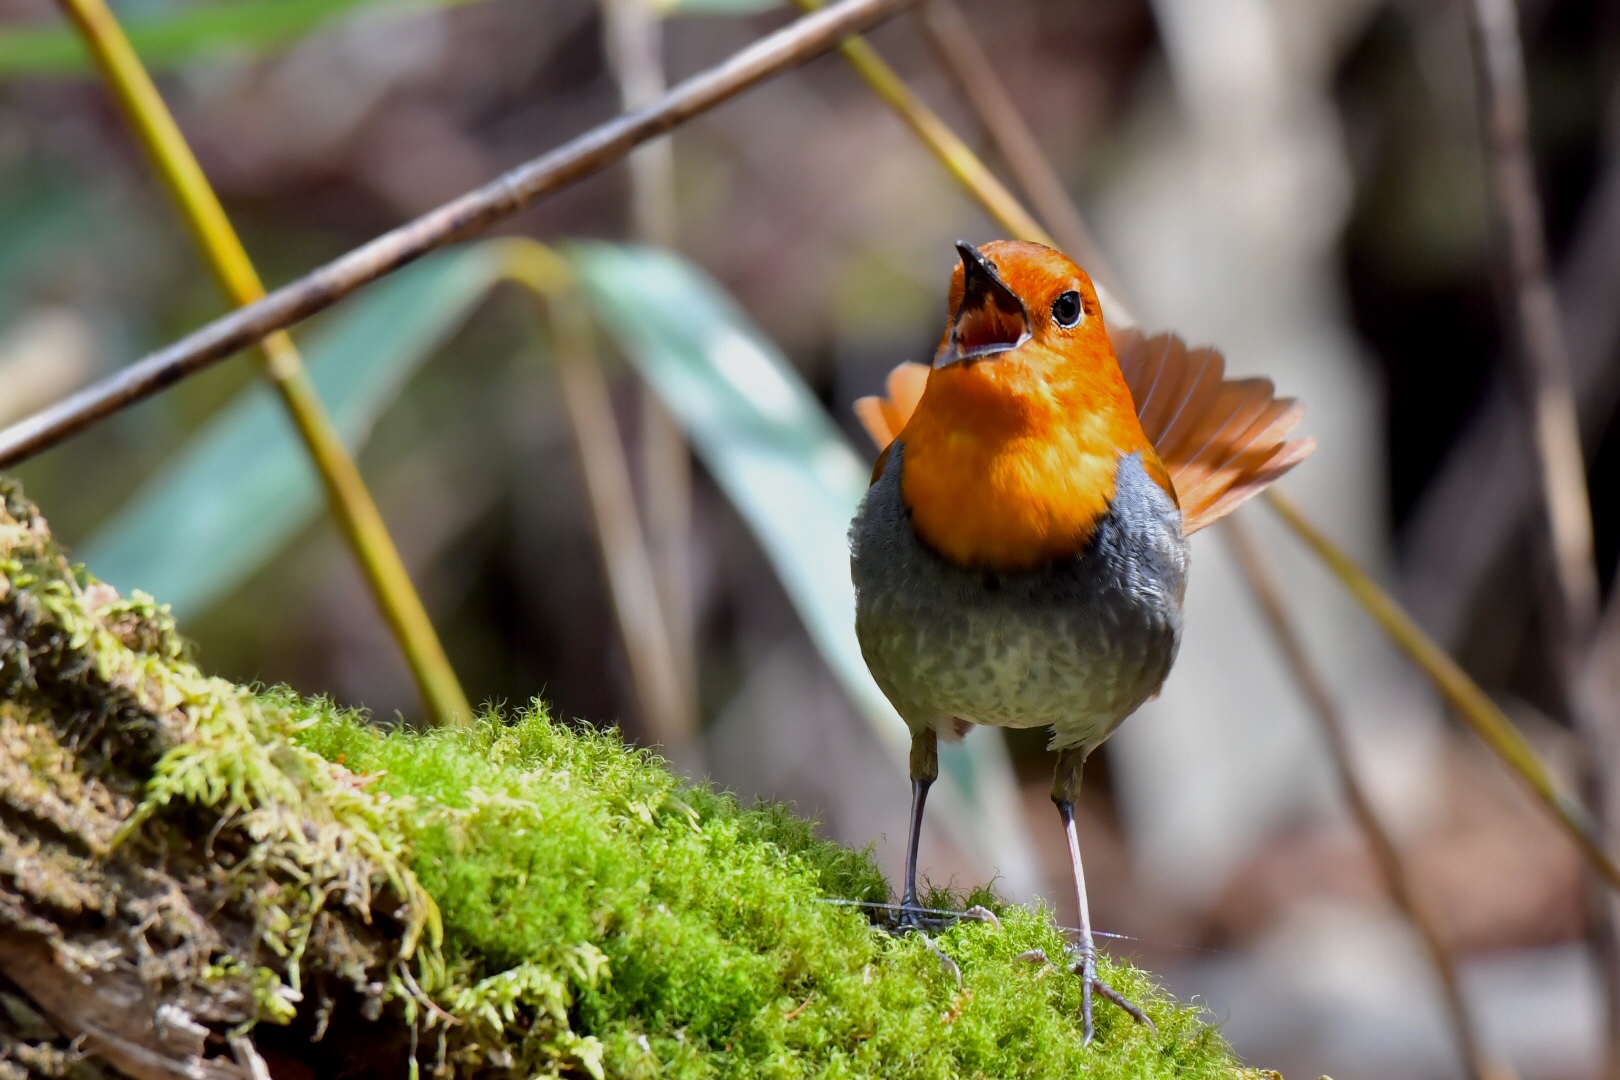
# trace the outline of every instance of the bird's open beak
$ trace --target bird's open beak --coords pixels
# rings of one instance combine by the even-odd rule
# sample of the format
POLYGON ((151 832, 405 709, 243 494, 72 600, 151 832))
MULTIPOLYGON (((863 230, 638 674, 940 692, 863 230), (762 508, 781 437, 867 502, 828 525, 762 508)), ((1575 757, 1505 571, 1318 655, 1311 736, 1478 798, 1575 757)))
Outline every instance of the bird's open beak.
POLYGON ((1030 337, 1030 322, 1023 303, 1002 280, 993 264, 972 245, 959 241, 956 245, 964 267, 964 293, 949 341, 933 362, 935 368, 1005 352, 1018 347, 1030 337))

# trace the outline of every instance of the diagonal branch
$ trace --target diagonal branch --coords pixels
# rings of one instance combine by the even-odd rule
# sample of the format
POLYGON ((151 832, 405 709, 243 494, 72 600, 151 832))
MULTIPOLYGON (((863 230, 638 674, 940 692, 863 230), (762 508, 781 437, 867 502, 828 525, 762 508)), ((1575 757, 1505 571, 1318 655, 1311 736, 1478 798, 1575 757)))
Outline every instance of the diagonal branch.
POLYGON ((1440 646, 1436 644, 1376 581, 1306 518, 1292 499, 1274 486, 1262 495, 1279 515, 1341 582, 1384 630, 1391 641, 1415 663, 1468 726, 1523 781, 1556 818, 1592 866, 1615 891, 1620 892, 1620 867, 1607 853, 1598 838, 1596 823, 1583 805, 1565 791, 1519 731, 1489 697, 1440 646))
POLYGON ((760 83, 800 65, 916 2, 912 0, 841 0, 750 45, 718 65, 677 85, 648 107, 622 115, 278 289, 265 298, 220 319, 0 433, 0 469, 9 468, 97 422, 333 304, 350 293, 432 251, 508 218, 538 199, 570 185, 625 157, 633 148, 712 109, 760 83))
MULTIPOLYGON (((989 215, 1010 232, 1055 247, 1056 242, 956 133, 907 86, 904 81, 863 38, 852 38, 840 44, 840 50, 847 61, 965 188, 977 197, 989 215)), ((823 11, 822 0, 796 0, 799 7, 809 12, 823 11)))

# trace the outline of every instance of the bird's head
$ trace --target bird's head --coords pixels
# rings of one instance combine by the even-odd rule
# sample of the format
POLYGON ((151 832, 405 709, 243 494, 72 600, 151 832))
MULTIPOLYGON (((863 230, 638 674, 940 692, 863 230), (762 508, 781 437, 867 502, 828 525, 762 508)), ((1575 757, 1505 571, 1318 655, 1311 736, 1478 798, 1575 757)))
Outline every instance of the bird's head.
POLYGON ((953 273, 949 295, 950 319, 933 363, 935 370, 997 358, 1025 365, 1057 362, 1072 363, 1084 355, 1098 352, 1111 362, 1113 356, 1093 284, 1086 272, 1058 251, 1037 244, 1014 241, 996 241, 977 248, 963 241, 956 244, 961 261, 953 273))
POLYGON ((903 493, 916 532, 938 552, 959 564, 1001 569, 1026 568, 1079 552, 1113 501, 1115 468, 1121 456, 1139 452, 1150 475, 1170 492, 1169 478, 1143 431, 1106 330, 1094 286, 1086 273, 1062 253, 1031 242, 999 241, 976 247, 960 242, 950 290, 949 318, 919 403, 898 439, 904 447, 903 493))

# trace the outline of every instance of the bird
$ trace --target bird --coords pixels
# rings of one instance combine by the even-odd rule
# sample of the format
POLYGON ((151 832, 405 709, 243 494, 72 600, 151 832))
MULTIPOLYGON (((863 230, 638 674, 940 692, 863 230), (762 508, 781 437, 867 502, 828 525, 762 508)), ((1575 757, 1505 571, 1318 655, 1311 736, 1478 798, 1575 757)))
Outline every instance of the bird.
POLYGON ((1057 249, 1022 241, 994 241, 979 247, 960 241, 950 283, 947 324, 930 365, 906 362, 890 373, 885 396, 860 399, 854 411, 881 451, 849 532, 857 637, 873 678, 909 728, 912 793, 900 925, 920 932, 927 926, 917 892, 918 843, 928 789, 938 775, 938 739, 958 739, 975 725, 1048 729, 1056 760, 1052 794, 1065 834, 1081 921, 1071 970, 1081 978, 1084 1040, 1093 1039, 1092 990, 1146 1023, 1146 1015, 1100 979, 1074 811, 1086 757, 1164 684, 1180 644, 1191 535, 1231 512, 1303 460, 1316 447, 1313 439, 1289 439, 1304 410, 1260 378, 1227 379, 1220 352, 1131 328, 1109 333, 1092 279, 1057 249))

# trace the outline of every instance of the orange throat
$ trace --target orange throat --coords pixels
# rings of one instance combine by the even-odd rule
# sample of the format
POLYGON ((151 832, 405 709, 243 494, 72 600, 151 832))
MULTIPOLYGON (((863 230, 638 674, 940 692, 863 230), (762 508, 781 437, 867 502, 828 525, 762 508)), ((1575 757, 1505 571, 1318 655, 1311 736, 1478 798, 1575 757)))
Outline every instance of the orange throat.
POLYGON ((1009 354, 932 370, 922 398, 900 437, 903 447, 902 496, 919 539, 959 566, 1007 571, 1026 570, 1080 555, 1113 502, 1117 464, 1123 456, 1139 452, 1149 476, 1174 498, 1170 477, 1141 429, 1130 393, 1111 353, 1076 364, 1074 356, 1030 354, 1048 351, 1034 341, 1009 354))

